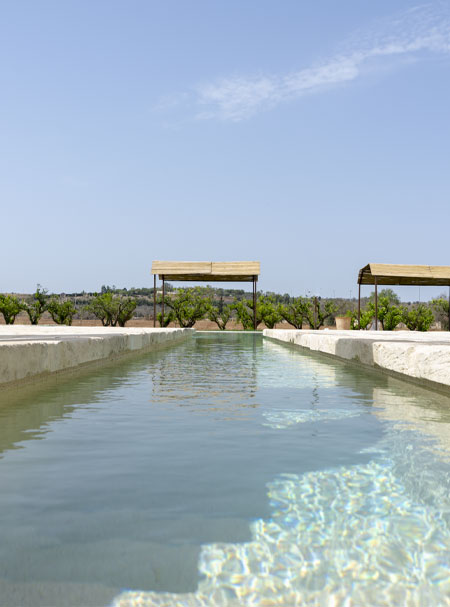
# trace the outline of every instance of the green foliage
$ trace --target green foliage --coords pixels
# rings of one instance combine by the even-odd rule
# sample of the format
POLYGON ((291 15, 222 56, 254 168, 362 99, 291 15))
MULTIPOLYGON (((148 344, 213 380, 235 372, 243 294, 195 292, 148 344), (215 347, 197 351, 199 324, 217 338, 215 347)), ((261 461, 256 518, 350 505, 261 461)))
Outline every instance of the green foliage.
POLYGON ((103 326, 110 326, 114 327, 118 325, 122 327, 132 318, 137 305, 136 300, 130 297, 115 294, 110 291, 106 291, 100 294, 97 294, 89 304, 85 306, 85 310, 93 314, 101 321, 103 326))
POLYGON ((118 306, 118 302, 117 300, 111 291, 103 291, 104 287, 102 287, 102 294, 96 294, 89 304, 84 307, 86 311, 93 314, 97 319, 101 320, 103 326, 116 326, 117 322, 118 306))
POLYGON ((229 305, 223 305, 223 301, 220 302, 222 305, 216 306, 210 301, 208 308, 208 319, 217 324, 218 328, 221 330, 226 330, 226 326, 231 318, 233 310, 233 306, 229 305))
MULTIPOLYGON (((282 318, 280 307, 277 303, 275 298, 271 295, 260 295, 256 302, 256 324, 257 328, 263 322, 268 329, 273 328, 282 318)), ((237 318, 245 330, 254 330, 254 311, 253 300, 243 299, 245 300, 235 300, 232 306, 236 312, 237 318)))
POLYGON ((137 304, 136 300, 130 297, 119 296, 120 298, 119 311, 117 317, 117 322, 120 327, 124 327, 129 320, 133 317, 137 304))
POLYGON ((48 291, 44 289, 38 283, 36 291, 33 296, 33 302, 23 302, 22 307, 27 312, 31 325, 37 325, 44 312, 47 310, 48 296, 48 291))
POLYGON ((403 316, 402 309, 396 306, 391 306, 379 319, 382 325, 384 331, 393 331, 402 320, 403 316))
MULTIPOLYGON (((400 305, 400 301, 399 296, 391 289, 387 288, 378 292, 378 299, 379 301, 382 297, 383 298, 388 301, 389 304, 400 305)), ((373 291, 370 296, 370 301, 374 303, 375 296, 375 292, 373 291)))
POLYGON ((288 304, 280 306, 279 310, 282 318, 288 322, 291 325, 297 329, 302 329, 303 322, 307 317, 307 313, 309 305, 309 300, 304 297, 298 297, 291 300, 288 304))
POLYGON ((73 317, 77 311, 77 310, 72 301, 68 300, 59 300, 53 297, 48 304, 47 308, 50 313, 52 318, 54 322, 60 325, 72 326, 73 317))
POLYGON ((175 321, 175 317, 173 312, 170 310, 169 312, 164 314, 164 321, 162 317, 162 313, 160 311, 157 315, 157 319, 161 328, 169 327, 168 326, 171 322, 175 321))
MULTIPOLYGON (((377 299, 378 309, 378 320, 381 324, 384 330, 394 330, 403 319, 403 309, 399 306, 400 300, 397 294, 391 289, 384 289, 379 292, 377 299)), ((358 315, 357 311, 350 312, 351 316, 351 329, 359 329, 366 330, 375 318, 375 293, 372 291, 368 305, 366 309, 361 309, 360 318, 360 327, 358 327, 358 315)))
POLYGON ((438 297, 440 298, 435 298, 431 300, 431 304, 433 307, 447 315, 448 315, 449 309, 449 300, 443 297, 438 297))
POLYGON ((175 296, 164 300, 166 306, 171 309, 176 321, 180 327, 185 328, 193 327, 196 321, 204 318, 208 311, 209 301, 205 294, 205 290, 200 287, 179 289, 175 292, 175 296))
MULTIPOLYGON (((263 322, 267 328, 271 329, 275 328, 273 327, 282 320, 282 316, 280 310, 280 306, 276 302, 274 296, 259 296, 257 303, 257 314, 259 313, 263 322)), ((253 312, 253 305, 252 310, 253 312)))
POLYGON ((350 311, 351 323, 351 329, 354 330, 363 329, 361 330, 366 330, 371 323, 373 319, 374 312, 372 308, 368 307, 367 309, 361 309, 360 314, 360 323, 358 327, 358 311, 350 311))
POLYGON ((436 315, 437 320, 440 321, 443 329, 448 330, 449 328, 448 320, 449 310, 449 302, 447 298, 443 296, 431 300, 431 305, 436 315))
POLYGON ((338 309, 338 305, 330 300, 322 301, 317 298, 312 298, 307 300, 308 304, 306 308, 306 317, 311 328, 316 330, 323 326, 327 318, 334 316, 338 309))
MULTIPOLYGON (((396 305, 399 299, 391 289, 386 289, 381 291, 378 298, 378 319, 384 330, 390 331, 394 330, 399 323, 402 322, 403 314, 402 308, 400 306, 396 305)), ((368 308, 372 310, 373 317, 375 318, 375 305, 374 301, 371 301, 368 308)))
POLYGON ((6 325, 14 324, 16 316, 18 315, 23 308, 23 303, 20 302, 17 297, 10 295, 6 295, 0 294, 0 311, 3 315, 6 325))
POLYGON ((410 331, 428 331, 433 323, 434 317, 432 310, 426 304, 421 303, 410 309, 405 307, 402 311, 402 320, 410 331))
MULTIPOLYGON (((244 330, 254 330, 253 302, 249 300, 235 300, 232 305, 236 313, 238 321, 242 324, 244 330)), ((256 310, 256 326, 258 326, 262 321, 261 311, 257 301, 256 310)))

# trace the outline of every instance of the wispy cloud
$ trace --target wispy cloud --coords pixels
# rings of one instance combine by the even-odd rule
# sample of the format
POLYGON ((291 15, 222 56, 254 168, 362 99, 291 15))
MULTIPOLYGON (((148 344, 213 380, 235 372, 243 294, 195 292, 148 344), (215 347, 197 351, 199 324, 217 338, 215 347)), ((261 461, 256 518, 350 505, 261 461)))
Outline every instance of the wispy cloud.
POLYGON ((395 57, 404 57, 419 56, 426 53, 450 53, 450 4, 446 2, 419 6, 376 23, 368 30, 358 32, 343 44, 336 54, 311 66, 289 73, 281 74, 233 75, 194 87, 193 98, 196 119, 209 119, 213 118, 229 121, 240 121, 248 118, 260 111, 271 108, 282 103, 353 81, 365 73, 372 60, 380 59, 384 62, 395 57))

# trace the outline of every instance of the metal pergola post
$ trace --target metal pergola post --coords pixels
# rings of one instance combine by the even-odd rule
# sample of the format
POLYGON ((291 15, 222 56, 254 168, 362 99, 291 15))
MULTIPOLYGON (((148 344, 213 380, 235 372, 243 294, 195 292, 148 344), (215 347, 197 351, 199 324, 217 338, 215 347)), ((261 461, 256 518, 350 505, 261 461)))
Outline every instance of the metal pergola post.
POLYGON ((376 276, 374 280, 375 290, 375 330, 378 330, 378 305, 377 286, 377 278, 376 276))
POLYGON ((257 280, 256 276, 253 276, 253 319, 254 329, 256 332, 257 328, 256 309, 256 280, 257 280))
POLYGON ((156 273, 154 276, 154 284, 153 303, 153 326, 155 329, 156 325, 156 273))
POLYGON ((358 282, 358 330, 360 330, 360 326, 361 308, 361 284, 362 283, 358 282))
POLYGON ((162 275, 162 308, 161 315, 162 313, 161 321, 161 325, 163 328, 164 324, 164 309, 165 289, 165 277, 166 276, 162 275))

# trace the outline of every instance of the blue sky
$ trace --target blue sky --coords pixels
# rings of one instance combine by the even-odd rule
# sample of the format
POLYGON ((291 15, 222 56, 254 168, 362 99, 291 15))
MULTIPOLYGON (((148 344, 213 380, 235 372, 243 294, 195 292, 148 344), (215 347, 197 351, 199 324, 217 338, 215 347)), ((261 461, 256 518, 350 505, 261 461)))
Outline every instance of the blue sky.
MULTIPOLYGON (((355 295, 357 270, 368 262, 449 264, 450 202, 450 1, 419 4, 409 1, 320 0, 316 2, 243 0, 213 1, 24 0, 2 3, 0 30, 0 187, 3 256, 0 291, 31 292, 39 282, 52 291, 98 290, 103 283, 129 287, 151 285, 151 259, 210 260, 261 260, 260 289, 296 294, 355 295)), ((415 289, 405 291, 406 299, 418 297, 415 289)))

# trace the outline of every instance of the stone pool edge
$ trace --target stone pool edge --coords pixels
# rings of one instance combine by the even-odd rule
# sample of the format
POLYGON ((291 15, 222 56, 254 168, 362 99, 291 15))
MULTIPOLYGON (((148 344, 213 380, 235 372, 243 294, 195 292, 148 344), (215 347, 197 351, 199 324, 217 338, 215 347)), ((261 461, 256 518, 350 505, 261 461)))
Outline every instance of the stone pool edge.
POLYGON ((403 331, 386 331, 382 332, 370 331, 359 332, 351 331, 327 331, 264 329, 263 337, 287 343, 361 366, 383 372, 394 377, 410 381, 418 385, 450 394, 450 333, 426 333, 403 331))
POLYGON ((80 369, 87 368, 122 358, 147 352, 174 345, 194 335, 195 329, 146 329, 142 328, 72 327, 29 326, 23 325, 13 327, 0 326, 0 389, 5 389, 19 385, 43 380, 80 369))

